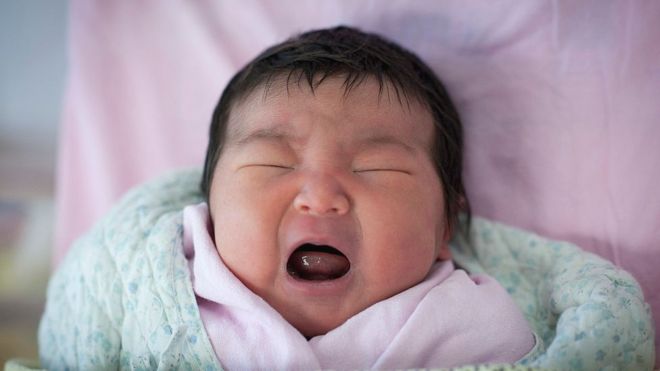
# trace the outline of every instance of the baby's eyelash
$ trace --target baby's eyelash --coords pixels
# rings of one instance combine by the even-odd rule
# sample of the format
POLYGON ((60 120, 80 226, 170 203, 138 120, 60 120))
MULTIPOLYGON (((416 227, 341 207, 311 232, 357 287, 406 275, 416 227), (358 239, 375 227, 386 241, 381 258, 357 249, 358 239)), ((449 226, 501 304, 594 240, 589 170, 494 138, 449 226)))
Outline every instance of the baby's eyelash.
POLYGON ((256 164, 249 164, 241 166, 241 168, 271 168, 276 169, 293 170, 294 166, 278 164, 258 163, 254 163, 256 164))
POLYGON ((294 167, 292 166, 276 164, 256 164, 251 166, 271 167, 274 168, 289 169, 293 169, 294 167))
POLYGON ((369 168, 367 169, 356 169, 352 171, 355 173, 376 172, 395 172, 407 174, 411 174, 409 171, 401 169, 383 168, 369 168))

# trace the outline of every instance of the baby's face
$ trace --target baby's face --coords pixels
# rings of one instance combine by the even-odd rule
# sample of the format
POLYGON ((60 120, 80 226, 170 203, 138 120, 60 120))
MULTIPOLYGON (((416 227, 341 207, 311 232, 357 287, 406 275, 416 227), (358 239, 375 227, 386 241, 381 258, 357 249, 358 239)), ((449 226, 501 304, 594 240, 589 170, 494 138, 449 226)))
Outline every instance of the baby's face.
POLYGON ((325 80, 313 94, 306 85, 290 84, 288 93, 283 83, 272 85, 265 97, 263 88, 258 89, 234 108, 229 119, 224 148, 214 173, 210 197, 210 206, 217 248, 225 264, 249 288, 264 299, 305 336, 310 337, 326 333, 369 306, 413 286, 423 280, 436 260, 449 258, 447 243, 449 235, 446 224, 442 187, 430 157, 433 132, 432 118, 428 110, 412 100, 410 106, 400 104, 393 89, 384 89, 380 98, 378 84, 370 79, 345 96, 342 78, 325 80))

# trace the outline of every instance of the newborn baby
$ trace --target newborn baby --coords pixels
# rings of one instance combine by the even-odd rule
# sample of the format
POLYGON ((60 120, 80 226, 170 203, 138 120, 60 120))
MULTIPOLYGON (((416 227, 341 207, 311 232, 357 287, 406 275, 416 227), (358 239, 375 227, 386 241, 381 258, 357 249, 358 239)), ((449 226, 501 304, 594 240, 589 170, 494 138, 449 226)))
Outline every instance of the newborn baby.
POLYGON ((221 364, 230 369, 276 368, 280 369, 449 367, 469 363, 518 361, 534 347, 534 337, 521 312, 498 283, 488 276, 471 276, 454 268, 448 244, 453 233, 458 233, 458 212, 470 212, 462 183, 462 130, 460 120, 444 88, 430 69, 413 54, 375 35, 344 27, 308 32, 269 48, 237 73, 226 88, 213 115, 202 184, 207 203, 187 207, 184 214, 184 247, 193 275, 193 283, 203 322, 221 364))

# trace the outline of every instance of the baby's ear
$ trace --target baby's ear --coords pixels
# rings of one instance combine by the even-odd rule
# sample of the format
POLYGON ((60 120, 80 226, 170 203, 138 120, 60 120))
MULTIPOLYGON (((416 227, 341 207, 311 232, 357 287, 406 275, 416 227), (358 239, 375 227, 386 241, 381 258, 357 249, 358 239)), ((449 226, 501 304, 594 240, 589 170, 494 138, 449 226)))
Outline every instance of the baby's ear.
POLYGON ((443 233, 443 239, 439 248, 438 252, 437 261, 442 261, 449 260, 453 257, 449 246, 449 242, 451 239, 453 232, 453 226, 447 225, 443 233))
POLYGON ((448 242, 444 242, 440 247, 438 252, 437 261, 440 261, 451 260, 452 256, 451 250, 450 250, 448 242))

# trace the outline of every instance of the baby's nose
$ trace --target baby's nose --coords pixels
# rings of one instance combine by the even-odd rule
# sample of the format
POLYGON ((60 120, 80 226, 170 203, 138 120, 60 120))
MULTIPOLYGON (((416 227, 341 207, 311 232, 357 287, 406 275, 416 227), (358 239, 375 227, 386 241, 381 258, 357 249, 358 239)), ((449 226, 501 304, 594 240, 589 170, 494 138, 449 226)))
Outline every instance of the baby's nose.
POLYGON ((300 189, 294 201, 294 208, 298 211, 305 214, 320 216, 343 215, 349 211, 350 207, 350 201, 347 194, 339 182, 333 176, 317 174, 310 174, 306 179, 300 189))

